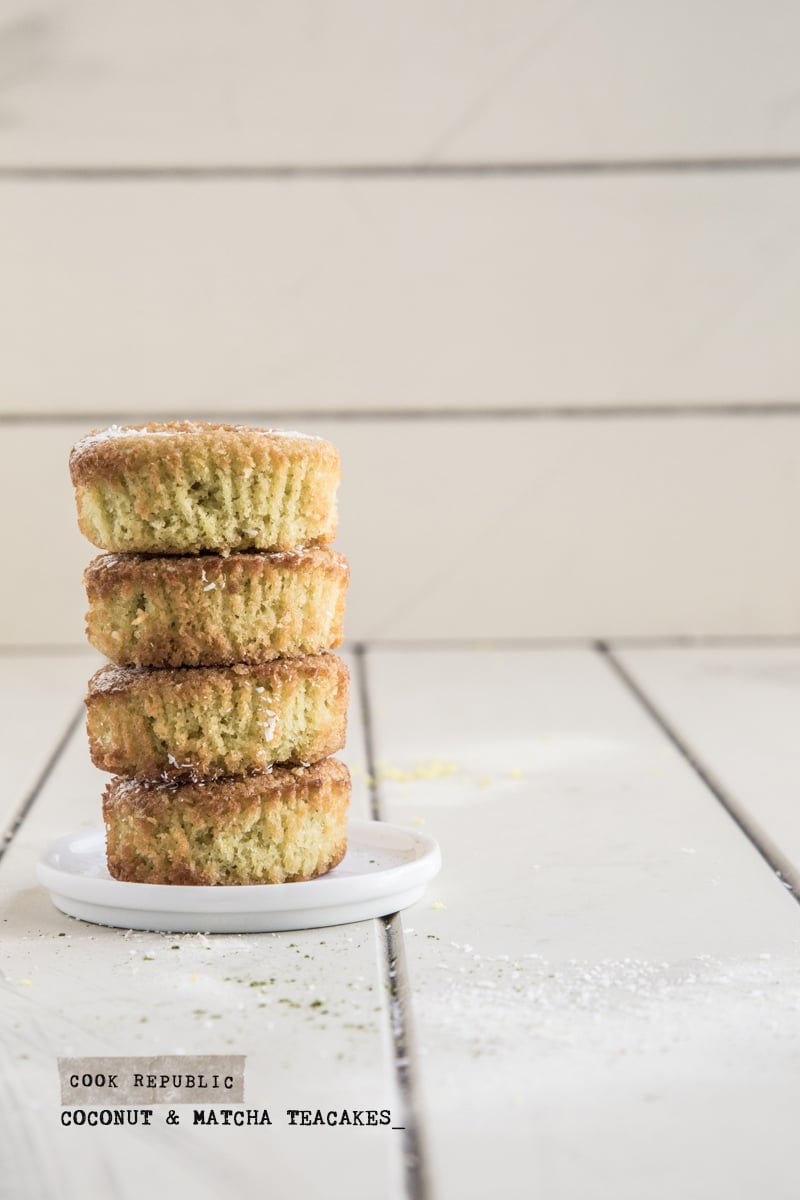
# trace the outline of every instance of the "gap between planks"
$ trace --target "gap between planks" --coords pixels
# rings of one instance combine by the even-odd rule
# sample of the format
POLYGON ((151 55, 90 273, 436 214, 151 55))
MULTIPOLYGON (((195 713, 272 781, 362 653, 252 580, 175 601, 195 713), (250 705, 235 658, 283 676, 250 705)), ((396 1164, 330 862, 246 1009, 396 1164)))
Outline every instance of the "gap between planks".
MULTIPOLYGON (((642 405, 630 404, 562 404, 529 408, 456 408, 348 409, 236 410, 236 419, 250 421, 305 421, 369 423, 388 421, 418 422, 423 421, 461 422, 512 421, 566 421, 736 418, 800 416, 800 398, 781 401, 744 399, 739 401, 699 402, 669 401, 642 405)), ((164 422, 180 419, 221 419, 225 415, 214 409, 199 411, 195 405, 190 411, 172 410, 168 412, 151 410, 121 422, 119 412, 20 412, 8 411, 0 413, 0 426, 41 425, 60 426, 80 423, 92 427, 130 423, 164 422)))
MULTIPOLYGON (((627 649, 715 647, 763 647, 800 645, 800 633, 780 634, 717 635, 711 634, 615 635, 603 634, 588 636, 577 635, 517 637, 479 637, 388 638, 372 637, 367 643, 344 640, 339 652, 356 655, 375 649, 400 653, 413 650, 454 651, 473 650, 480 653, 495 650, 521 649, 556 650, 572 648, 613 652, 613 648, 622 647, 627 649)), ((39 657, 91 657, 95 652, 82 642, 69 643, 0 643, 0 658, 39 657)))
POLYGON ((800 875, 775 843, 753 824, 740 809, 736 802, 683 736, 677 730, 628 670, 615 655, 612 647, 600 641, 595 649, 605 660, 611 670, 680 754, 770 868, 784 888, 789 891, 796 902, 800 905, 800 875))
POLYGON ((30 790, 25 795, 3 834, 0 843, 0 862, 53 772, 84 714, 84 703, 82 699, 80 704, 70 718, 65 728, 30 790))
MULTIPOLYGON (((781 634, 716 635, 680 634, 618 636, 614 635, 580 636, 576 635, 517 637, 475 637, 391 638, 370 637, 365 646, 366 651, 377 650, 388 652, 423 651, 460 652, 471 650, 477 653, 516 649, 555 651, 571 648, 602 651, 606 647, 619 647, 628 649, 671 648, 689 649, 696 647, 796 646, 800 645, 800 634, 781 634)), ((359 643, 344 641, 343 649, 353 653, 359 643)))
POLYGON ((687 157, 509 160, 498 162, 471 160, 439 162, 413 161, 389 163, 282 163, 194 164, 163 166, 130 163, 111 166, 88 166, 61 164, 33 165, 9 164, 0 166, 0 181, 65 181, 96 182, 168 180, 173 181, 235 180, 396 179, 528 177, 562 177, 729 173, 769 171, 792 172, 800 169, 800 156, 791 154, 770 155, 719 155, 687 157))
MULTIPOLYGON (((428 1158, 422 1133, 417 1078, 417 1064, 412 1019, 411 991, 405 954, 402 917, 397 913, 380 919, 383 932, 385 955, 384 967, 388 997, 391 1041, 394 1053, 395 1074, 403 1120, 403 1164, 408 1200, 430 1200, 428 1158)), ((368 776, 371 815, 374 820, 382 820, 381 808, 376 781, 376 763, 370 701, 366 666, 367 644, 358 642, 353 648, 364 741, 365 763, 368 776)))

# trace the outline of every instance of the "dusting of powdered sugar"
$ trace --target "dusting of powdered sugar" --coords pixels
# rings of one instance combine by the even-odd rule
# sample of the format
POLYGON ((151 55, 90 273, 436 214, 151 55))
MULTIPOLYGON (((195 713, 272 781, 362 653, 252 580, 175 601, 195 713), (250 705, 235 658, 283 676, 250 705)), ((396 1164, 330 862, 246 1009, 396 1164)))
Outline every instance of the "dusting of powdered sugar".
POLYGON ((111 425, 108 428, 91 433, 85 436, 77 442, 74 448, 77 453, 86 448, 109 440, 116 439, 144 437, 175 437, 180 431, 165 429, 158 429, 150 430, 126 426, 111 425))
POLYGON ((452 941, 407 929, 407 955, 417 940, 436 952, 420 954, 415 967, 418 986, 425 988, 427 1023, 435 1032, 437 1046, 461 1059, 465 1052, 480 1058, 505 1051, 510 1042, 534 1054, 533 1048, 574 1046, 576 1052, 605 1054, 610 1044, 624 1047, 620 1053, 649 1054, 715 1041, 721 1045, 751 1038, 754 1024, 780 1042, 788 1031, 787 1011, 800 1016, 800 966, 765 953, 731 961, 702 953, 673 962, 636 957, 552 959, 535 951, 516 955, 479 953, 471 944, 452 941))
POLYGON ((135 438, 174 437, 214 432, 225 433, 231 432, 280 438, 324 441, 319 436, 293 430, 263 429, 255 428, 244 425, 216 426, 212 423, 185 422, 182 428, 151 428, 119 425, 113 424, 106 428, 86 435, 75 444, 74 451, 77 455, 87 448, 110 440, 135 438))

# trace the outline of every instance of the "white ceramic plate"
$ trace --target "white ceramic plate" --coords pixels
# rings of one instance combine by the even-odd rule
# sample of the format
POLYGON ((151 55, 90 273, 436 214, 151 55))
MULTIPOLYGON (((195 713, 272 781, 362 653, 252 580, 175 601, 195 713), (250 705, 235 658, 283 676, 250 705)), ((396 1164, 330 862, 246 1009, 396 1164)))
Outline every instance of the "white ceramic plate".
POLYGON ((55 906, 65 914, 93 923, 122 928, 176 933, 209 932, 238 933, 284 931, 321 927, 378 917, 404 909, 421 898, 428 882, 438 873, 442 860, 437 842, 427 835, 378 821, 351 821, 347 855, 335 869, 319 879, 301 883, 237 886, 174 886, 116 881, 109 876, 106 866, 103 830, 79 831, 56 839, 37 866, 38 881, 48 890, 55 906))

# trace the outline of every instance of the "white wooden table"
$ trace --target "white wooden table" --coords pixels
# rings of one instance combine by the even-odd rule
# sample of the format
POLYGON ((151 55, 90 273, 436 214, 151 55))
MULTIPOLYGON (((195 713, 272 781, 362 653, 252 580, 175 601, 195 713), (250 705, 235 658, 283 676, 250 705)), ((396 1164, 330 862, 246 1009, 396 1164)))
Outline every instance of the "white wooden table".
POLYGON ((52 835, 97 823, 103 777, 90 766, 80 714, 83 685, 95 662, 90 653, 4 654, 0 736, 6 773, 0 815, 7 831, 0 865, 1 945, 0 1194, 20 1198, 273 1196, 394 1198, 577 1197, 793 1197, 796 1193, 795 1137, 800 1093, 800 913, 793 888, 800 885, 800 742, 800 645, 515 646, 353 647, 350 657, 355 685, 347 756, 356 777, 354 812, 426 829, 441 841, 444 871, 417 907, 383 921, 292 934, 206 937, 129 933, 86 925, 59 915, 35 881, 34 864, 52 835), (248 1105, 270 1109, 271 1128, 166 1128, 161 1109, 152 1128, 65 1129, 60 1126, 57 1055, 245 1053, 248 1105), (391 1128, 291 1128, 286 1109, 392 1108, 391 1128))

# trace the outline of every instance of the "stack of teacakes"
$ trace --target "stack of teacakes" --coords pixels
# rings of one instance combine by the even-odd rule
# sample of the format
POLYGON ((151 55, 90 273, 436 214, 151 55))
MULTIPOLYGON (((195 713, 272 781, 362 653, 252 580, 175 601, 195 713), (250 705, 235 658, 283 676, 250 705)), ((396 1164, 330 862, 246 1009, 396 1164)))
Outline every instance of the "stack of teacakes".
POLYGON ((346 766, 329 756, 344 746, 349 683, 347 667, 328 650, 340 644, 348 570, 346 559, 326 547, 335 535, 339 456, 332 444, 304 435, 243 427, 184 422, 108 429, 88 435, 74 447, 69 461, 82 532, 104 553, 85 572, 88 640, 113 661, 89 681, 87 730, 94 764, 115 774, 103 797, 108 869, 116 879, 167 884, 255 884, 306 880, 330 870, 345 854, 350 781, 346 766))

